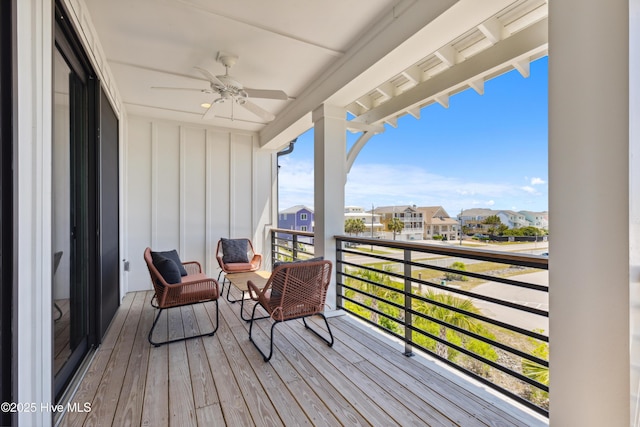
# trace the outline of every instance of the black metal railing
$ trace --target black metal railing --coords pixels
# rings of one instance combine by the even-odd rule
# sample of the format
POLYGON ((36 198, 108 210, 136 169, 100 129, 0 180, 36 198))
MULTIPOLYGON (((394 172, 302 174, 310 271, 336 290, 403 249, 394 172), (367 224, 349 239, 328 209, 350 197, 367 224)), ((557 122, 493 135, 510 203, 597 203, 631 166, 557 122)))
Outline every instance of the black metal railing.
POLYGON ((404 342, 404 353, 409 356, 416 350, 425 352, 548 417, 548 279, 544 272, 548 269, 548 259, 543 256, 473 249, 460 246, 426 244, 336 236, 336 263, 337 305, 351 314, 404 342), (543 283, 531 283, 530 276, 543 283))
POLYGON ((271 232, 272 264, 279 261, 292 261, 311 258, 314 256, 314 233, 274 228, 271 232))
MULTIPOLYGON (((419 351, 430 355, 548 417, 548 278, 545 274, 549 260, 544 256, 484 250, 449 244, 439 245, 342 236, 336 236, 336 301, 339 308, 401 341, 404 345, 404 354, 410 356, 419 351)), ((313 233, 279 229, 272 229, 272 261, 290 261, 314 257, 313 233)))

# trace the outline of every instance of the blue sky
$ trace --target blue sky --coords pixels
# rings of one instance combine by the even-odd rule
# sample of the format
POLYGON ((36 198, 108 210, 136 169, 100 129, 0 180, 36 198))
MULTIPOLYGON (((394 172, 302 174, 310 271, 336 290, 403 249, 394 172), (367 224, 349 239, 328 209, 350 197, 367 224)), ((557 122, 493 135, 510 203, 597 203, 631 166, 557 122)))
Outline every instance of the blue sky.
MULTIPOLYGON (((451 97, 447 109, 435 103, 422 109, 419 120, 407 115, 399 119, 397 129, 387 125, 384 133, 373 136, 360 153, 347 177, 345 192, 345 204, 365 207, 415 204, 419 206, 442 206, 453 217, 462 209, 481 208, 541 211, 548 210, 548 194, 547 57, 531 63, 530 76, 525 78, 515 70, 485 82, 484 94, 480 95, 471 88, 451 97)), ((280 157, 279 188, 279 210, 302 203, 313 208, 313 129, 299 137, 292 154, 280 157)), ((360 135, 348 133, 347 138, 349 148, 360 135)))

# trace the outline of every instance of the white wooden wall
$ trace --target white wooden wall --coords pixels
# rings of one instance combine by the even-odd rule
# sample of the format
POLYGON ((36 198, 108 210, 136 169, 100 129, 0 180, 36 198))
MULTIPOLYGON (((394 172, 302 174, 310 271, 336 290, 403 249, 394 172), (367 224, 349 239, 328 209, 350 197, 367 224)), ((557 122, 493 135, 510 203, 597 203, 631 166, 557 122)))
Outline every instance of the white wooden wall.
POLYGON ((177 249, 182 260, 198 260, 207 274, 217 277, 219 270, 215 257, 216 244, 221 237, 250 237, 259 251, 268 256, 266 231, 275 215, 273 204, 276 181, 275 152, 260 149, 256 135, 155 119, 129 116, 127 120, 127 134, 125 143, 124 222, 124 259, 129 260, 129 271, 125 273, 125 291, 150 290, 151 284, 143 258, 143 251, 148 246, 155 250, 177 249))

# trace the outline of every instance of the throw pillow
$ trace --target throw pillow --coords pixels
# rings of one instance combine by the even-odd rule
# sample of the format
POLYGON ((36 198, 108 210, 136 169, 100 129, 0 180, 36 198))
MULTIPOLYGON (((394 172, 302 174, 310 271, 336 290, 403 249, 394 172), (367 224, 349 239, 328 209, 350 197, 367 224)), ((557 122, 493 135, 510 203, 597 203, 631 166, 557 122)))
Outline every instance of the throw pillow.
POLYGON ((223 261, 225 264, 230 263, 248 263, 249 261, 247 251, 248 253, 248 241, 245 239, 228 239, 222 238, 223 261))
POLYGON ((153 263, 156 268, 165 281, 169 284, 181 283, 182 278, 177 264, 173 260, 158 254, 152 254, 153 263))
MULTIPOLYGON (((152 257, 153 259, 154 254, 156 254, 162 256, 171 260, 175 262, 180 272, 181 277, 182 276, 186 276, 187 272, 182 263, 176 250, 175 249, 173 250, 161 252, 151 252, 152 257)), ((155 260, 154 263, 155 265, 155 260)))

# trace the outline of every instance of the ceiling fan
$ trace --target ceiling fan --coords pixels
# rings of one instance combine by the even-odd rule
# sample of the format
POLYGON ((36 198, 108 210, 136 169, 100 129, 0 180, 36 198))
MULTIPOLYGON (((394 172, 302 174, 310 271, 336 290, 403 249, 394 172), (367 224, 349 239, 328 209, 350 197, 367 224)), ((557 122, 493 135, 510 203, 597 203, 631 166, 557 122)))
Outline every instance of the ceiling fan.
POLYGON ((245 87, 229 74, 229 70, 237 61, 239 57, 219 52, 216 58, 216 60, 225 66, 225 75, 216 75, 205 69, 197 66, 193 67, 204 76, 209 81, 210 87, 205 89, 186 88, 152 87, 154 89, 185 90, 198 91, 202 93, 215 94, 218 96, 211 103, 202 105, 208 107, 202 118, 206 120, 215 117, 215 106, 222 103, 229 102, 238 104, 255 115, 266 121, 272 121, 275 117, 273 114, 250 101, 250 98, 255 98, 285 100, 289 99, 287 94, 283 91, 279 90, 255 89, 245 87))

